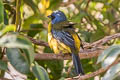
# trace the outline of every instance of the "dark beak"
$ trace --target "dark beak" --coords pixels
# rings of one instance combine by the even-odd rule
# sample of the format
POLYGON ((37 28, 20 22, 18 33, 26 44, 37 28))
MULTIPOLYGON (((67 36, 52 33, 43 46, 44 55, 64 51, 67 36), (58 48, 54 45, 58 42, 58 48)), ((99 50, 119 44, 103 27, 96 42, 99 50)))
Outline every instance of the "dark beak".
POLYGON ((53 17, 51 15, 47 16, 47 17, 51 19, 53 17))
POLYGON ((49 15, 48 18, 50 18, 52 21, 55 17, 53 15, 49 15))

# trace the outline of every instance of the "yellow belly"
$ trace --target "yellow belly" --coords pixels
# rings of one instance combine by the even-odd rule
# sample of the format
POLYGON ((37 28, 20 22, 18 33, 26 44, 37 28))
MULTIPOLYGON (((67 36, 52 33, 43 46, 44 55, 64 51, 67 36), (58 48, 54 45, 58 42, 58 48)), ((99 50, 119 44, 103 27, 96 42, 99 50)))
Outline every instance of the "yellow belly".
POLYGON ((54 53, 71 53, 71 49, 67 46, 59 41, 55 39, 54 39, 51 33, 48 33, 48 43, 51 49, 53 49, 54 53))

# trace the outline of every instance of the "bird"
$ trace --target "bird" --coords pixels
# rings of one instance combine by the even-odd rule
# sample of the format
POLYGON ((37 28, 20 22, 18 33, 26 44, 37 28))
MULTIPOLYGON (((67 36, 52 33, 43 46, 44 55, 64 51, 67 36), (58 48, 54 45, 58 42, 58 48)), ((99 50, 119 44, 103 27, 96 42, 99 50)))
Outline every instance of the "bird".
POLYGON ((78 54, 80 50, 80 48, 82 45, 81 39, 80 38, 76 32, 75 33, 75 29, 74 27, 75 23, 68 21, 66 16, 62 11, 58 10, 54 11, 47 17, 50 18, 51 21, 50 22, 48 25, 48 43, 50 47, 54 52, 54 53, 58 54, 58 53, 62 54, 61 53, 63 54, 70 53, 70 54, 72 57, 73 64, 75 68, 75 71, 77 75, 83 75, 85 74, 83 70, 82 65, 80 61, 80 58, 78 54))

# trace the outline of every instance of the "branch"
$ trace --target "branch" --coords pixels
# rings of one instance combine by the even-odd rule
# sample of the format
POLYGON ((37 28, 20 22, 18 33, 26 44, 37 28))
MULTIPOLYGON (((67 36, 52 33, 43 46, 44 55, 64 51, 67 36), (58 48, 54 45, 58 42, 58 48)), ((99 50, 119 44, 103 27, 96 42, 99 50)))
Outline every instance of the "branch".
MULTIPOLYGON (((37 60, 51 60, 56 59, 57 60, 61 60, 66 59, 64 60, 69 59, 71 59, 71 56, 69 55, 64 55, 66 56, 53 54, 48 53, 46 54, 47 53, 43 54, 38 53, 40 54, 36 54, 35 59, 37 60), (47 59, 46 58, 47 56, 47 59)), ((117 33, 110 36, 107 36, 102 39, 90 44, 91 43, 85 43, 84 46, 85 50, 87 48, 93 47, 98 48, 98 46, 100 46, 113 39, 120 37, 120 33, 117 33)), ((96 57, 104 50, 100 50, 96 49, 98 50, 85 51, 87 52, 83 51, 82 53, 81 51, 79 55, 81 59, 89 58, 96 57)), ((34 44, 44 46, 49 47, 48 43, 43 41, 34 39, 30 37, 28 37, 34 44)))
MULTIPOLYGON (((37 53, 35 56, 35 60, 67 60, 71 59, 71 56, 68 54, 63 55, 59 54, 48 53, 44 53, 40 54, 42 53, 37 53)), ((100 54, 102 54, 100 53, 104 50, 93 50, 95 51, 91 50, 93 51, 84 51, 79 53, 79 55, 80 59, 84 59, 96 57, 100 54)))
POLYGON ((33 39, 32 37, 27 36, 25 37, 29 38, 32 42, 33 43, 37 45, 48 47, 49 47, 48 43, 40 40, 33 39))
POLYGON ((90 78, 98 75, 102 73, 107 71, 109 69, 114 65, 119 63, 120 62, 120 58, 116 59, 118 60, 114 60, 116 61, 114 62, 110 65, 105 68, 101 68, 98 70, 89 74, 83 75, 84 76, 79 76, 71 78, 67 78, 66 80, 77 80, 75 79, 80 80, 90 79, 90 78))
MULTIPOLYGON (((35 60, 68 60, 72 59, 69 53, 68 55, 67 53, 64 55, 60 54, 48 53, 35 53, 35 60)), ((79 55, 80 59, 84 59, 91 58, 99 56, 102 52, 104 50, 97 50, 93 51, 88 51, 90 52, 86 51, 80 52, 79 55)), ((3 58, 4 61, 8 61, 8 59, 5 55, 3 58)))
POLYGON ((104 37, 104 38, 90 44, 89 43, 83 47, 87 48, 92 47, 97 47, 102 45, 113 39, 118 38, 120 37, 120 33, 118 33, 108 36, 104 37))
MULTIPOLYGON (((92 43, 86 43, 85 41, 83 47, 87 49, 92 47, 96 47, 96 49, 99 45, 100 46, 113 39, 118 38, 120 37, 120 33, 118 33, 108 36, 105 37, 97 41, 92 43)), ((31 37, 27 36, 32 42, 33 43, 37 45, 48 47, 49 47, 48 43, 43 41, 34 39, 31 37)))

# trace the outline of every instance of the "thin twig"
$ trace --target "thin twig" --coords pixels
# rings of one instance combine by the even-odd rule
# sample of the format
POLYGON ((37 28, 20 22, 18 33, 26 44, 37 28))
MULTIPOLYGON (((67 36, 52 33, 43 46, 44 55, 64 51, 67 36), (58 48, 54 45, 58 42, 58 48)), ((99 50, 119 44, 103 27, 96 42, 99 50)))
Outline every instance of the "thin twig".
POLYGON ((48 43, 40 40, 33 39, 32 37, 27 36, 25 37, 29 38, 32 42, 33 43, 37 45, 48 47, 49 47, 48 43))
POLYGON ((102 45, 113 39, 118 38, 120 37, 120 33, 118 33, 108 36, 104 37, 104 38, 90 44, 83 46, 87 48, 88 47, 97 47, 102 45))

